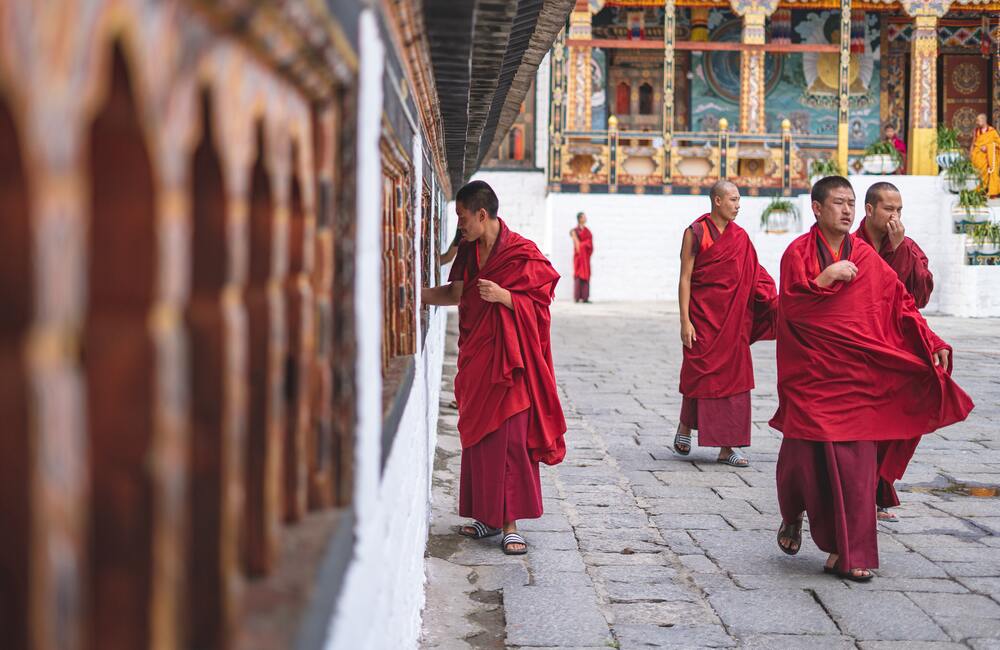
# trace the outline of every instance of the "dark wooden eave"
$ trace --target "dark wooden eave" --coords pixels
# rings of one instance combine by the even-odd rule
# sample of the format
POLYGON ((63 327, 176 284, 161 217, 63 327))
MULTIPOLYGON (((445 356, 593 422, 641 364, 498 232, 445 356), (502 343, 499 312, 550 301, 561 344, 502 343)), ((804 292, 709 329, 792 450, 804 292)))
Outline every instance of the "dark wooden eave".
POLYGON ((506 134, 517 115, 539 64, 565 22, 575 0, 424 0, 424 18, 443 126, 448 172, 453 188, 459 188, 475 171, 506 134))

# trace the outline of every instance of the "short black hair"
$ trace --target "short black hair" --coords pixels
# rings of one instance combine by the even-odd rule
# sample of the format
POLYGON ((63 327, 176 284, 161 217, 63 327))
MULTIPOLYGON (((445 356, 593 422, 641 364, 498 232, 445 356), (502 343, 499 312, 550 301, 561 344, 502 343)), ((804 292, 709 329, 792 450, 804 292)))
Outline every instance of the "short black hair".
POLYGON ((477 212, 481 209, 485 209, 490 218, 498 218, 499 201, 497 195, 489 184, 481 180, 476 180, 466 184, 457 192, 455 200, 465 208, 473 212, 477 212))
POLYGON ((853 193, 853 187, 848 179, 838 175, 824 177, 815 183, 812 188, 811 193, 811 200, 822 204, 829 195, 832 190, 842 188, 851 189, 853 193))
POLYGON ((893 184, 889 182, 877 182, 868 189, 865 196, 865 205, 869 204, 876 207, 884 192, 890 191, 900 193, 898 188, 893 184))
POLYGON ((578 212, 576 216, 577 221, 579 222, 580 218, 586 215, 585 214, 585 213, 581 211, 582 212, 578 212))

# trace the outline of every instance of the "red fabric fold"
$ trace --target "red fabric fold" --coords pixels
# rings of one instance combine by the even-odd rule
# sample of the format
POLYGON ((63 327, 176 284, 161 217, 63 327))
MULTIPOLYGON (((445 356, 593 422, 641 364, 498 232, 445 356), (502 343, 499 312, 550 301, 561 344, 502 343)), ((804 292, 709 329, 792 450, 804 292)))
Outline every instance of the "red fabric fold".
MULTIPOLYGON (((695 258, 689 312, 697 337, 691 349, 683 347, 683 359, 680 376, 680 392, 688 398, 715 398, 726 397, 751 390, 754 386, 752 360, 749 345, 755 341, 774 338, 776 289, 773 279, 759 263, 755 250, 746 232, 735 223, 730 223, 712 245, 700 251, 695 258)), ((707 214, 699 218, 695 223, 709 219, 707 214)))
MULTIPOLYGON (((912 296, 917 307, 922 308, 926 306, 934 287, 932 274, 929 269, 928 258, 914 240, 907 236, 897 249, 893 252, 889 239, 885 237, 880 248, 876 249, 879 255, 891 268, 912 296)), ((860 240, 875 248, 865 229, 866 219, 862 219, 860 226, 854 234, 855 238, 860 240)))
POLYGON ((817 226, 791 244, 782 258, 777 331, 778 409, 769 424, 789 438, 828 442, 869 440, 890 441, 879 474, 890 481, 900 478, 920 436, 965 419, 974 406, 971 398, 950 378, 950 368, 935 367, 932 353, 948 346, 931 330, 903 285, 870 246, 854 245, 848 258, 859 268, 856 278, 850 283, 838 282, 827 288, 819 287, 814 280, 820 271, 817 247, 817 226))
MULTIPOLYGON (((461 406, 458 425, 463 448, 472 447, 513 415, 529 409, 527 443, 532 460, 552 465, 561 461, 565 455, 564 435, 566 424, 557 392, 551 348, 549 308, 559 276, 535 244, 512 231, 501 221, 500 234, 492 252, 479 272, 466 279, 459 307, 459 355, 455 389, 456 399, 461 406), (478 279, 490 280, 511 293, 513 310, 500 304, 482 301, 478 287, 478 279)), ((476 242, 463 242, 461 246, 475 246, 476 242)))
POLYGON ((591 275, 590 259, 594 249, 592 234, 589 228, 583 228, 577 227, 575 231, 579 244, 579 249, 574 251, 573 265, 574 267, 574 277, 583 280, 589 280, 591 275))

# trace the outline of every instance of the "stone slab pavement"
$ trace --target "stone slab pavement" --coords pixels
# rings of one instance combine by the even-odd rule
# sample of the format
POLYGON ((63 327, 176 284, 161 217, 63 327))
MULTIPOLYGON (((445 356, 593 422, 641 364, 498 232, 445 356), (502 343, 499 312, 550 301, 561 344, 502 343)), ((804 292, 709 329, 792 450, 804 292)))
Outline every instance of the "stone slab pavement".
POLYGON ((929 317, 932 327, 955 348, 955 376, 978 405, 968 421, 924 437, 900 488, 899 523, 879 525, 881 565, 872 583, 856 584, 821 573, 824 556, 804 533, 803 551, 791 558, 776 549, 777 507, 773 475, 781 436, 766 425, 776 406, 774 343, 754 345, 753 439, 748 470, 716 464, 716 450, 696 448, 685 459, 672 454, 669 447, 678 418, 679 328, 676 307, 665 303, 557 304, 553 307, 553 338, 556 373, 568 425, 566 461, 555 467, 542 467, 545 516, 519 524, 531 547, 526 557, 507 557, 500 552, 498 537, 476 542, 456 535, 460 451, 455 412, 446 407, 453 395, 455 323, 450 325, 435 469, 433 515, 427 553, 427 592, 421 646, 425 648, 861 648, 866 650, 971 648, 1000 650, 1000 497, 968 496, 964 486, 1000 487, 1000 320, 929 317))

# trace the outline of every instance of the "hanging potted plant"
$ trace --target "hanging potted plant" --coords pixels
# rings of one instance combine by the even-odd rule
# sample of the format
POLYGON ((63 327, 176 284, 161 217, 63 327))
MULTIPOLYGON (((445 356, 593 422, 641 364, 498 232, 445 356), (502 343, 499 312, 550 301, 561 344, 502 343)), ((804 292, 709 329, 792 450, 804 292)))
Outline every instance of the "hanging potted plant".
POLYGON ((978 172, 971 162, 968 157, 963 154, 949 166, 945 173, 945 178, 947 189, 951 192, 956 194, 966 190, 973 190, 977 188, 979 184, 979 176, 978 172))
POLYGON ((812 161, 810 168, 810 186, 815 184, 819 180, 828 176, 842 176, 843 174, 838 162, 833 159, 817 159, 812 161))
POLYGON ((955 129, 949 128, 943 125, 939 125, 937 132, 937 154, 936 159, 938 164, 943 170, 947 170, 956 162, 964 156, 958 137, 958 133, 955 129))
POLYGON ((963 189, 959 194, 959 198, 952 210, 952 214, 955 232, 959 233, 966 232, 973 226, 991 221, 991 211, 987 204, 987 197, 985 193, 977 189, 963 189))
POLYGON ((971 225, 966 232, 968 238, 966 243, 967 251, 967 263, 975 265, 995 265, 1000 263, 1000 224, 991 221, 971 225))
POLYGON ((799 215, 797 208, 790 199, 783 197, 774 197, 771 202, 767 205, 761 215, 761 227, 765 232, 775 234, 785 233, 789 231, 792 225, 798 223, 799 215))
POLYGON ((865 150, 865 154, 862 163, 865 172, 869 174, 885 175, 894 173, 902 164, 902 159, 898 151, 892 143, 885 141, 876 141, 868 146, 865 150))

